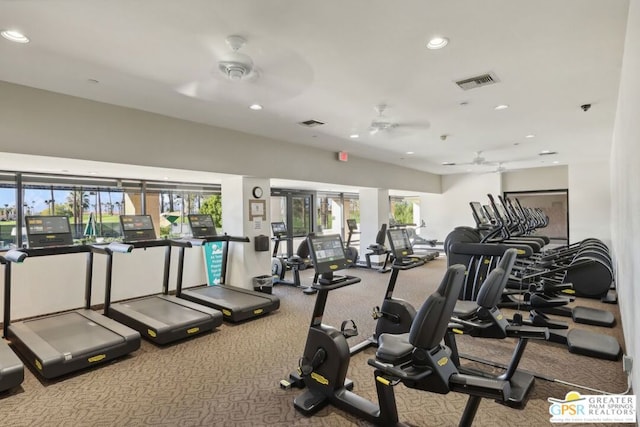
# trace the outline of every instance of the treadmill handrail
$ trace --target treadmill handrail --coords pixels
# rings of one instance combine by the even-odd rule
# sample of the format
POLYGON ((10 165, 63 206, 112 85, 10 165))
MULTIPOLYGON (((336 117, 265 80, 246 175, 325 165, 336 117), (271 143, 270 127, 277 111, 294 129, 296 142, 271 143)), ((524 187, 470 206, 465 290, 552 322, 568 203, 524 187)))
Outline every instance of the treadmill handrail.
POLYGON ((223 235, 207 236, 199 237, 207 242, 216 242, 220 241, 231 242, 243 242, 247 243, 251 240, 246 236, 233 236, 225 234, 223 235))
POLYGON ((28 258, 28 254, 19 250, 11 249, 0 256, 0 264, 5 264, 9 262, 18 263, 22 263, 27 256, 28 258))
POLYGON ((56 246, 33 248, 24 248, 16 249, 15 251, 26 253, 30 257, 38 257, 43 256, 58 255, 78 253, 83 253, 90 252, 89 246, 85 245, 74 245, 70 246, 56 246))
POLYGON ((170 239, 171 246, 184 247, 197 247, 202 246, 206 243, 206 239, 193 237, 184 237, 179 239, 170 239))
POLYGON ((133 245, 124 243, 116 242, 112 242, 106 245, 102 244, 94 244, 90 245, 91 252, 96 253, 103 254, 124 253, 128 253, 132 251, 134 247, 133 245))
POLYGON ((165 239, 149 239, 151 240, 146 240, 124 241, 120 243, 132 245, 134 249, 135 248, 142 248, 159 247, 168 246, 171 244, 169 240, 165 239))

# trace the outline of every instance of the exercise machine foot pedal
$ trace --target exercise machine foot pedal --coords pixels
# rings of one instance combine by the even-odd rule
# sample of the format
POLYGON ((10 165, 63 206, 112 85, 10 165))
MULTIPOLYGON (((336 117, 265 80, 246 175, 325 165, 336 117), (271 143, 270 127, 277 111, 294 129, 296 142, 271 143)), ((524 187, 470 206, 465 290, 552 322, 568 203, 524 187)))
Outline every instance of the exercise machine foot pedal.
POLYGON ((342 322, 340 330, 342 334, 345 338, 349 338, 354 337, 358 335, 358 330, 353 320, 346 320, 342 322))
POLYGON ((574 322, 598 326, 609 327, 613 327, 615 324, 615 316, 609 311, 586 307, 574 307, 572 311, 572 317, 574 322))

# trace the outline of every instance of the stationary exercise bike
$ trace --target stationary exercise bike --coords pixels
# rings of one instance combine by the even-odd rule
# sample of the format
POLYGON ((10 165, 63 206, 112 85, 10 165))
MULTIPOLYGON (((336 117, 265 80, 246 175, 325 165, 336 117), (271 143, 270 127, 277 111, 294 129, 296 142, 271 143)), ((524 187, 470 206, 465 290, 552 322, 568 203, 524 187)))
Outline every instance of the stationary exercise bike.
MULTIPOLYGON (((368 246, 367 249, 369 252, 365 253, 365 262, 359 261, 357 254, 357 250, 355 250, 355 262, 351 265, 356 267, 372 269, 381 273, 388 273, 391 269, 387 265, 389 262, 391 255, 391 251, 385 247, 385 242, 387 227, 386 223, 382 225, 376 236, 376 242, 368 246), (383 264, 379 267, 373 267, 371 261, 371 256, 383 257, 383 264)), ((352 233, 357 230, 357 226, 354 220, 348 220, 349 231, 348 242, 350 243, 352 233), (355 228, 351 229, 353 225, 355 228)), ((349 256, 353 257, 353 252, 349 252, 349 256)))
POLYGON ((425 259, 414 254, 408 233, 405 228, 395 228, 387 231, 387 235, 393 260, 391 266, 391 274, 382 304, 373 309, 372 316, 376 321, 376 327, 374 335, 349 349, 354 354, 372 345, 377 346, 379 337, 384 333, 399 334, 409 332, 412 323, 416 314, 416 309, 407 301, 393 297, 393 295, 399 272, 409 270, 425 264, 425 259))
POLYGON ((318 291, 303 356, 295 375, 300 377, 306 387, 305 391, 294 399, 294 407, 303 414, 310 416, 329 403, 377 425, 388 426, 399 425, 393 386, 401 382, 408 387, 443 394, 454 391, 471 395, 459 425, 470 427, 482 397, 502 400, 509 394, 509 382, 461 374, 449 359, 448 349, 441 344, 461 286, 464 274, 464 266, 459 265, 450 267, 437 291, 423 305, 409 334, 396 335, 386 334, 381 336, 382 344, 376 355, 378 360, 370 360, 369 364, 375 367, 374 375, 378 399, 378 405, 352 392, 353 384, 346 376, 350 360, 349 346, 343 332, 321 323, 329 291, 361 282, 359 278, 351 276, 335 276, 334 272, 348 267, 342 240, 339 235, 309 236, 310 253, 320 278, 314 286, 318 291))
POLYGON ((289 257, 278 256, 280 242, 285 241, 290 241, 293 239, 287 236, 288 232, 285 222, 271 222, 274 245, 272 256, 272 275, 274 278, 273 285, 282 284, 301 288, 301 284, 299 271, 305 269, 310 263, 309 259, 296 254, 289 257), (291 269, 293 276, 293 280, 285 280, 285 274, 287 269, 291 269))

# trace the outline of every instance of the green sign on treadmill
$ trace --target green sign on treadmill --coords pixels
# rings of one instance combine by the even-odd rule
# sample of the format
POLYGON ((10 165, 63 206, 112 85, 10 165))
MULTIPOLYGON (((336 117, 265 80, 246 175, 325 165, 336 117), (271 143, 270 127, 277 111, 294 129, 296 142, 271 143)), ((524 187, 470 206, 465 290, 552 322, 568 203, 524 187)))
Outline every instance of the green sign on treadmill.
POLYGON ((206 242, 204 245, 204 253, 207 276, 209 286, 214 285, 219 285, 221 282, 223 255, 223 242, 206 242))

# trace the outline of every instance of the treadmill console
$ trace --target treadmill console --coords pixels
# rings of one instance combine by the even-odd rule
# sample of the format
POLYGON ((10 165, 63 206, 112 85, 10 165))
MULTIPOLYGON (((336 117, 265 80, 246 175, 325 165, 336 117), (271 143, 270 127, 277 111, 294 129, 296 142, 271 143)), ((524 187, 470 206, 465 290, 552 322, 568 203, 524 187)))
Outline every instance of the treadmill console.
POLYGON ((156 240, 157 238, 151 217, 150 215, 120 215, 120 221, 125 242, 128 242, 144 240, 156 240))
POLYGON ((196 238, 203 238, 217 235, 217 233, 213 219, 211 215, 207 214, 189 214, 188 219, 192 233, 192 236, 196 238))
POLYGON ((26 216, 25 219, 28 244, 30 248, 36 248, 56 246, 69 246, 73 245, 73 241, 69 219, 67 216, 26 216))

